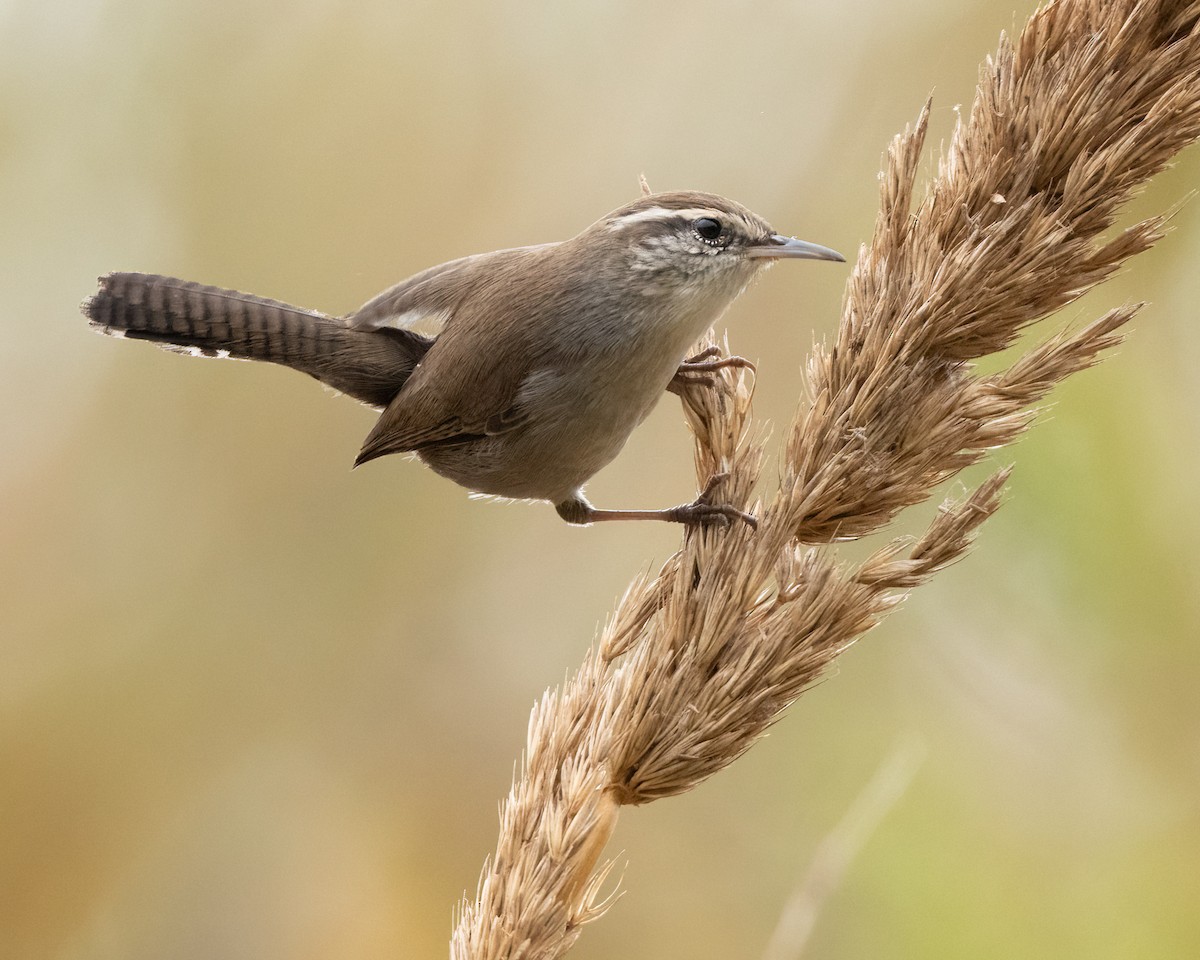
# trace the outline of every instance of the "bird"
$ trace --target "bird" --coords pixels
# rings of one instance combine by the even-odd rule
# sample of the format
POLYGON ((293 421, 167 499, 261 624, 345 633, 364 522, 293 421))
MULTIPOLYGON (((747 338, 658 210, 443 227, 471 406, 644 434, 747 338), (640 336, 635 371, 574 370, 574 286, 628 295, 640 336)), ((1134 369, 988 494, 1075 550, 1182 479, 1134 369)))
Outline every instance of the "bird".
POLYGON ((115 272, 100 277, 98 291, 81 305, 92 328, 109 336, 146 340, 179 353, 272 362, 298 370, 381 412, 355 460, 355 467, 384 455, 410 452, 439 474, 476 493, 514 500, 548 501, 568 524, 643 519, 699 524, 756 518, 716 499, 717 475, 694 502, 659 510, 597 509, 583 495, 586 482, 613 459, 664 393, 717 368, 751 365, 740 357, 718 357, 715 347, 689 357, 692 347, 763 268, 781 259, 845 260, 828 247, 779 234, 762 218, 734 200, 699 191, 646 192, 642 196, 603 216, 571 239, 466 256, 420 271, 340 317, 241 292, 154 274, 115 272), (440 327, 436 336, 417 331, 440 327))

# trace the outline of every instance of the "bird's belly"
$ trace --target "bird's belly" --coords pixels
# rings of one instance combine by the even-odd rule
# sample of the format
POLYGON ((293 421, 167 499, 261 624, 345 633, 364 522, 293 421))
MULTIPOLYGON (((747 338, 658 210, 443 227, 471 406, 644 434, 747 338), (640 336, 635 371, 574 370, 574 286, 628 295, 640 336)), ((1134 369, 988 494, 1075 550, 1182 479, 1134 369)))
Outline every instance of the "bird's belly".
POLYGON ((581 391, 577 397, 545 394, 530 399, 530 419, 525 425, 501 434, 463 443, 429 448, 420 452, 420 458, 438 473, 474 491, 513 499, 540 499, 557 503, 572 497, 587 480, 616 457, 637 425, 646 417, 663 394, 670 373, 618 379, 602 388, 581 391))

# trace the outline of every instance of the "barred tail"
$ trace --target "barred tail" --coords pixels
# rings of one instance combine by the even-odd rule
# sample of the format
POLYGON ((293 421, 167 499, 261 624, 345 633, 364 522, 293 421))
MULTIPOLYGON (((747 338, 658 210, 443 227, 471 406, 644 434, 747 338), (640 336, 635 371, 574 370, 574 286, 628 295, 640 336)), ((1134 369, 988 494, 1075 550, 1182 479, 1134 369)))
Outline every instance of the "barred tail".
POLYGON ((81 307, 93 327, 106 335, 149 340, 167 348, 204 356, 266 361, 293 367, 371 406, 385 406, 398 392, 433 341, 408 331, 388 329, 358 330, 347 327, 342 320, 270 299, 163 276, 134 273, 113 273, 100 278, 100 290, 81 307))

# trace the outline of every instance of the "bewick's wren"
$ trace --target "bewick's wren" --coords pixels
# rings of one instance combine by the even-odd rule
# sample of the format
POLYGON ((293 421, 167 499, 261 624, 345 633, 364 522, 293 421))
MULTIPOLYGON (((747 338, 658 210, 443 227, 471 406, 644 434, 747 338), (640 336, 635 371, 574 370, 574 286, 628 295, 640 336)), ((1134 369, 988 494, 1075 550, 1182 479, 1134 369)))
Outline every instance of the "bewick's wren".
POLYGON ((844 260, 831 249, 776 234, 764 220, 736 202, 703 192, 651 193, 618 209, 564 242, 477 254, 429 268, 382 293, 343 319, 246 294, 154 275, 115 272, 100 279, 100 290, 82 306, 92 325, 105 334, 143 339, 194 354, 270 361, 295 368, 383 412, 357 456, 356 465, 389 453, 414 452, 435 471, 474 491, 508 498, 549 500, 568 523, 644 518, 688 522, 750 516, 711 500, 712 486, 694 503, 664 510, 603 510, 592 507, 582 494, 583 483, 613 459, 664 391, 692 374, 743 360, 711 360, 711 352, 685 361, 686 351, 712 325, 760 269, 778 259, 844 260), (435 339, 409 328, 430 319, 443 323, 435 339))

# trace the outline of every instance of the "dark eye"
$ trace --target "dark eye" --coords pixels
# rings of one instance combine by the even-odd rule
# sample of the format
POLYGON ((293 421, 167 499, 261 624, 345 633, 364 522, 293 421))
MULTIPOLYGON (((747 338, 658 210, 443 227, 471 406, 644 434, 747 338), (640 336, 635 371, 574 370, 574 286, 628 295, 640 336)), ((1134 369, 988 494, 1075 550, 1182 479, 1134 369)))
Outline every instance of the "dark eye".
POLYGON ((722 224, 718 220, 706 217, 702 217, 694 221, 694 228, 701 238, 707 241, 714 241, 718 239, 722 232, 722 224))

